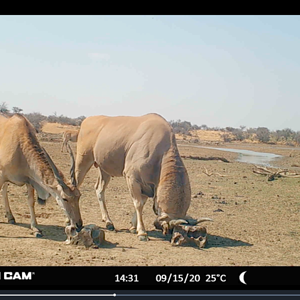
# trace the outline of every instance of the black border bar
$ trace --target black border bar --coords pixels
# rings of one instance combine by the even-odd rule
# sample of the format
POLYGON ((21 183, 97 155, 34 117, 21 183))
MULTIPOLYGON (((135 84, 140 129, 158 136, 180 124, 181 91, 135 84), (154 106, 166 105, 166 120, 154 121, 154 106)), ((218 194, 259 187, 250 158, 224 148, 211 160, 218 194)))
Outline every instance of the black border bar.
POLYGON ((263 290, 267 289, 272 290, 300 290, 300 267, 193 267, 128 267, 113 266, 97 267, 74 266, 60 267, 25 267, 14 266, 10 267, 0 267, 0 290, 15 288, 48 290, 46 289, 71 290, 93 290, 97 289, 128 290, 182 290, 235 289, 239 290, 254 289, 263 290))

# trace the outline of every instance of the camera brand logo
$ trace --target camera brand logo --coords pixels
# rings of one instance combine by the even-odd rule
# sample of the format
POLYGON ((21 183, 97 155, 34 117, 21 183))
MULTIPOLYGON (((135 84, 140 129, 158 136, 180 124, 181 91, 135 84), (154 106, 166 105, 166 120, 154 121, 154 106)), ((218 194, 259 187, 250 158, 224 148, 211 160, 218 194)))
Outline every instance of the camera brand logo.
POLYGON ((32 280, 34 274, 36 273, 32 272, 3 272, 1 273, 0 274, 0 280, 32 280))

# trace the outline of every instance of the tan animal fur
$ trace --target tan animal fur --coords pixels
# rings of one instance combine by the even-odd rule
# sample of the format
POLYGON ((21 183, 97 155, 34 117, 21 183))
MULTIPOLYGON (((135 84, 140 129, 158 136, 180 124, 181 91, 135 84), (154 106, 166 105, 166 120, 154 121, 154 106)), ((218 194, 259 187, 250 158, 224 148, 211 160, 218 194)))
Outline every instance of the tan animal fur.
POLYGON ((63 142, 62 143, 61 152, 63 152, 63 148, 65 147, 68 151, 67 145, 69 141, 73 142, 77 142, 77 141, 79 130, 65 130, 67 131, 63 132, 62 138, 63 142))
POLYGON ((158 216, 158 223, 167 223, 171 220, 185 217, 190 204, 191 196, 191 190, 188 175, 185 167, 179 154, 174 134, 171 127, 165 119, 157 114, 148 114, 140 117, 121 116, 117 117, 99 116, 88 117, 82 122, 77 143, 77 151, 75 176, 79 187, 82 183, 86 174, 93 164, 99 169, 99 176, 95 187, 100 205, 103 220, 109 229, 113 229, 114 227, 106 209, 104 193, 111 176, 125 176, 133 201, 136 212, 133 217, 131 231, 137 230, 140 240, 148 240, 142 218, 143 207, 148 197, 154 197, 153 209, 158 216))
MULTIPOLYGON (((14 223, 14 218, 8 203, 7 192, 7 183, 9 182, 21 186, 26 184, 28 191, 28 201, 31 217, 31 228, 37 235, 41 235, 41 231, 37 228, 37 224, 34 209, 34 188, 37 192, 38 196, 38 202, 43 203, 52 195, 63 209, 70 220, 72 225, 79 229, 82 227, 82 222, 79 207, 79 203, 80 193, 76 186, 74 186, 75 181, 71 176, 72 182, 66 183, 64 176, 57 168, 45 150, 40 145, 35 134, 35 130, 32 124, 23 116, 18 113, 8 118, 4 116, 0 115, 0 189, 3 187, 2 191, 6 213, 9 222, 14 223)), ((72 169, 74 174, 74 166, 75 162, 73 157, 73 166, 72 169)), ((74 153, 70 153, 72 158, 74 153)))

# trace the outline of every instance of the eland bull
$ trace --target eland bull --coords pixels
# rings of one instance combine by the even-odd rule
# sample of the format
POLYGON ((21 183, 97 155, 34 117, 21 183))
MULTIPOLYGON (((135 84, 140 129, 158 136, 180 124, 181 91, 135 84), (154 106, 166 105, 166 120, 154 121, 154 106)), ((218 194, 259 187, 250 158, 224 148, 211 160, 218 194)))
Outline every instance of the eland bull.
POLYGON ((63 152, 63 151, 64 146, 67 150, 68 151, 67 145, 69 141, 73 142, 77 142, 77 141, 79 130, 65 130, 67 131, 63 132, 62 138, 63 142, 62 143, 61 152, 63 152))
MULTIPOLYGON (((171 229, 170 221, 185 219, 191 200, 191 189, 188 175, 178 150, 174 134, 171 127, 165 119, 157 114, 148 114, 140 117, 120 116, 116 117, 100 116, 88 117, 82 122, 78 137, 75 176, 79 188, 82 183, 86 174, 93 165, 99 169, 99 175, 95 187, 103 219, 108 229, 113 230, 114 226, 107 212, 105 201, 105 190, 112 176, 125 177, 134 204, 135 210, 131 223, 130 231, 137 233, 140 240, 148 240, 142 217, 143 207, 148 197, 153 197, 153 210, 158 217, 155 222, 156 228, 161 228, 165 234, 171 229)), ((198 222, 209 220, 206 218, 198 222)))
POLYGON ((64 210, 72 225, 79 231, 82 227, 82 221, 79 208, 79 203, 80 193, 75 183, 75 175, 74 171, 75 163, 74 157, 71 148, 69 153, 72 161, 71 174, 71 181, 66 183, 64 176, 58 169, 46 151, 40 145, 37 139, 35 129, 31 123, 24 116, 17 114, 10 117, 0 116, 0 188, 2 191, 7 218, 9 223, 16 223, 10 208, 7 195, 7 186, 9 182, 20 186, 27 185, 28 193, 28 202, 30 210, 31 220, 31 228, 36 236, 42 236, 41 232, 37 227, 37 223, 34 208, 34 188, 38 196, 38 203, 43 204, 51 195, 55 198, 60 207, 64 210))

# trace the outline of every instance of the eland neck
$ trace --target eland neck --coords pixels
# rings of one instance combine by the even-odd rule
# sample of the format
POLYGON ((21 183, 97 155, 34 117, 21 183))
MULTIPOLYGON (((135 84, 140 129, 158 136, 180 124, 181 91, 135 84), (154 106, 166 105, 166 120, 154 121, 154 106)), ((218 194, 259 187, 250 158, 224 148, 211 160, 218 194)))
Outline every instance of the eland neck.
POLYGON ((171 146, 168 151, 164 155, 162 160, 160 178, 157 190, 157 202, 159 214, 167 216, 171 219, 177 218, 181 218, 185 217, 190 204, 191 198, 191 191, 189 179, 187 171, 180 156, 175 140, 175 136, 173 136, 171 146))
MULTIPOLYGON (((50 192, 57 184, 53 171, 47 160, 43 151, 37 140, 36 136, 30 132, 29 132, 28 136, 20 141, 20 145, 24 156, 25 156, 28 166, 29 170, 28 171, 28 176, 37 183, 44 188, 50 192)), ((63 176, 63 174, 60 175, 63 176)))

